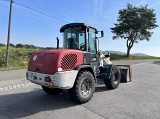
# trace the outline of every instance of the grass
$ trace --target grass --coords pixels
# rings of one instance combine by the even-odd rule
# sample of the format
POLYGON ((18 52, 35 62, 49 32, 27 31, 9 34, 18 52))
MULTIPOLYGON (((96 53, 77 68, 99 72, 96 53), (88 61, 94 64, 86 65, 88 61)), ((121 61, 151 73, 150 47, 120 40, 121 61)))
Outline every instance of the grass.
MULTIPOLYGON (((0 71, 9 70, 15 70, 22 69, 26 69, 28 64, 29 59, 33 52, 34 53, 36 50, 36 48, 20 48, 10 47, 9 52, 9 56, 8 67, 5 67, 5 59, 6 47, 4 46, 0 46, 0 71)), ((154 59, 159 62, 160 62, 160 58, 149 56, 145 57, 135 56, 130 56, 130 58, 128 59, 126 56, 117 54, 111 54, 111 61, 113 60, 139 60, 154 59)))
POLYGON ((14 70, 23 69, 27 68, 29 57, 30 57, 32 53, 36 51, 36 49, 22 48, 18 48, 10 47, 9 52, 9 54, 8 67, 5 67, 5 58, 6 48, 3 46, 1 46, 0 49, 0 68, 1 72, 3 70, 14 70))

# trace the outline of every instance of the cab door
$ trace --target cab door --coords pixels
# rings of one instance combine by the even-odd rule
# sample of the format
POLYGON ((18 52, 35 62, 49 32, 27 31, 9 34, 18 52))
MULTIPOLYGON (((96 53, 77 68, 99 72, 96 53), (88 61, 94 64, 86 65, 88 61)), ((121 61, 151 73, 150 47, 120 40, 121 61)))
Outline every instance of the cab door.
POLYGON ((90 64, 93 68, 96 75, 98 74, 99 62, 99 58, 97 54, 97 46, 96 42, 97 44, 96 39, 96 30, 92 28, 89 28, 88 37, 88 51, 90 54, 90 64))

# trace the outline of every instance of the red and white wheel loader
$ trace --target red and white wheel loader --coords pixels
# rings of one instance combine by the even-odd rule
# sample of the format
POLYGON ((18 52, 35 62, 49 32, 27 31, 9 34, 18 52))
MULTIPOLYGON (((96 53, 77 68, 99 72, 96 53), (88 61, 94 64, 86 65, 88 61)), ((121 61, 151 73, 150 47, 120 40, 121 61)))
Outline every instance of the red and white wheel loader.
POLYGON ((97 83, 102 79, 105 85, 109 89, 116 89, 121 81, 126 82, 131 81, 131 67, 127 65, 119 65, 117 66, 112 64, 112 63, 109 59, 110 55, 108 54, 104 55, 99 49, 99 39, 97 39, 103 37, 103 31, 99 31, 95 28, 84 23, 71 23, 65 25, 60 28, 60 32, 62 32, 64 37, 63 42, 63 49, 59 49, 59 40, 57 37, 57 49, 49 50, 40 50, 32 54, 30 58, 26 75, 26 79, 36 84, 41 85, 43 90, 48 94, 58 94, 62 92, 62 90, 66 89, 70 98, 75 101, 81 104, 89 101, 92 97, 94 93, 95 89, 95 83, 97 83), (101 34, 100 37, 96 34, 101 34))

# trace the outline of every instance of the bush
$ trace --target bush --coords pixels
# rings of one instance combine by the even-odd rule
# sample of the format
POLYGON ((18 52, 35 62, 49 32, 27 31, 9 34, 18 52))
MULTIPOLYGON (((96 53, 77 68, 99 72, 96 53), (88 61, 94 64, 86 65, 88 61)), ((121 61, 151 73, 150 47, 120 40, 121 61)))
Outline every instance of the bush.
POLYGON ((0 53, 0 67, 4 67, 5 63, 5 58, 4 53, 0 53))

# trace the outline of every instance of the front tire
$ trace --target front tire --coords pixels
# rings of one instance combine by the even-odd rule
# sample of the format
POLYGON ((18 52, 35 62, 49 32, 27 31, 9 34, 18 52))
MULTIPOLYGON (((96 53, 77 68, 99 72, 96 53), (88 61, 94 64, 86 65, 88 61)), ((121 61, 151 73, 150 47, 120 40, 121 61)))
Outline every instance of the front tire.
POLYGON ((113 66, 112 69, 110 77, 110 79, 104 79, 105 86, 110 89, 116 89, 119 85, 121 76, 119 68, 117 66, 113 66))
POLYGON ((72 100, 81 104, 89 101, 92 97, 95 90, 95 81, 93 76, 92 73, 91 73, 88 71, 80 71, 78 74, 74 85, 73 88, 68 91, 69 96, 72 100))
POLYGON ((42 85, 42 89, 45 90, 43 91, 50 95, 58 94, 62 92, 64 90, 62 89, 54 88, 50 88, 43 86, 42 85))

